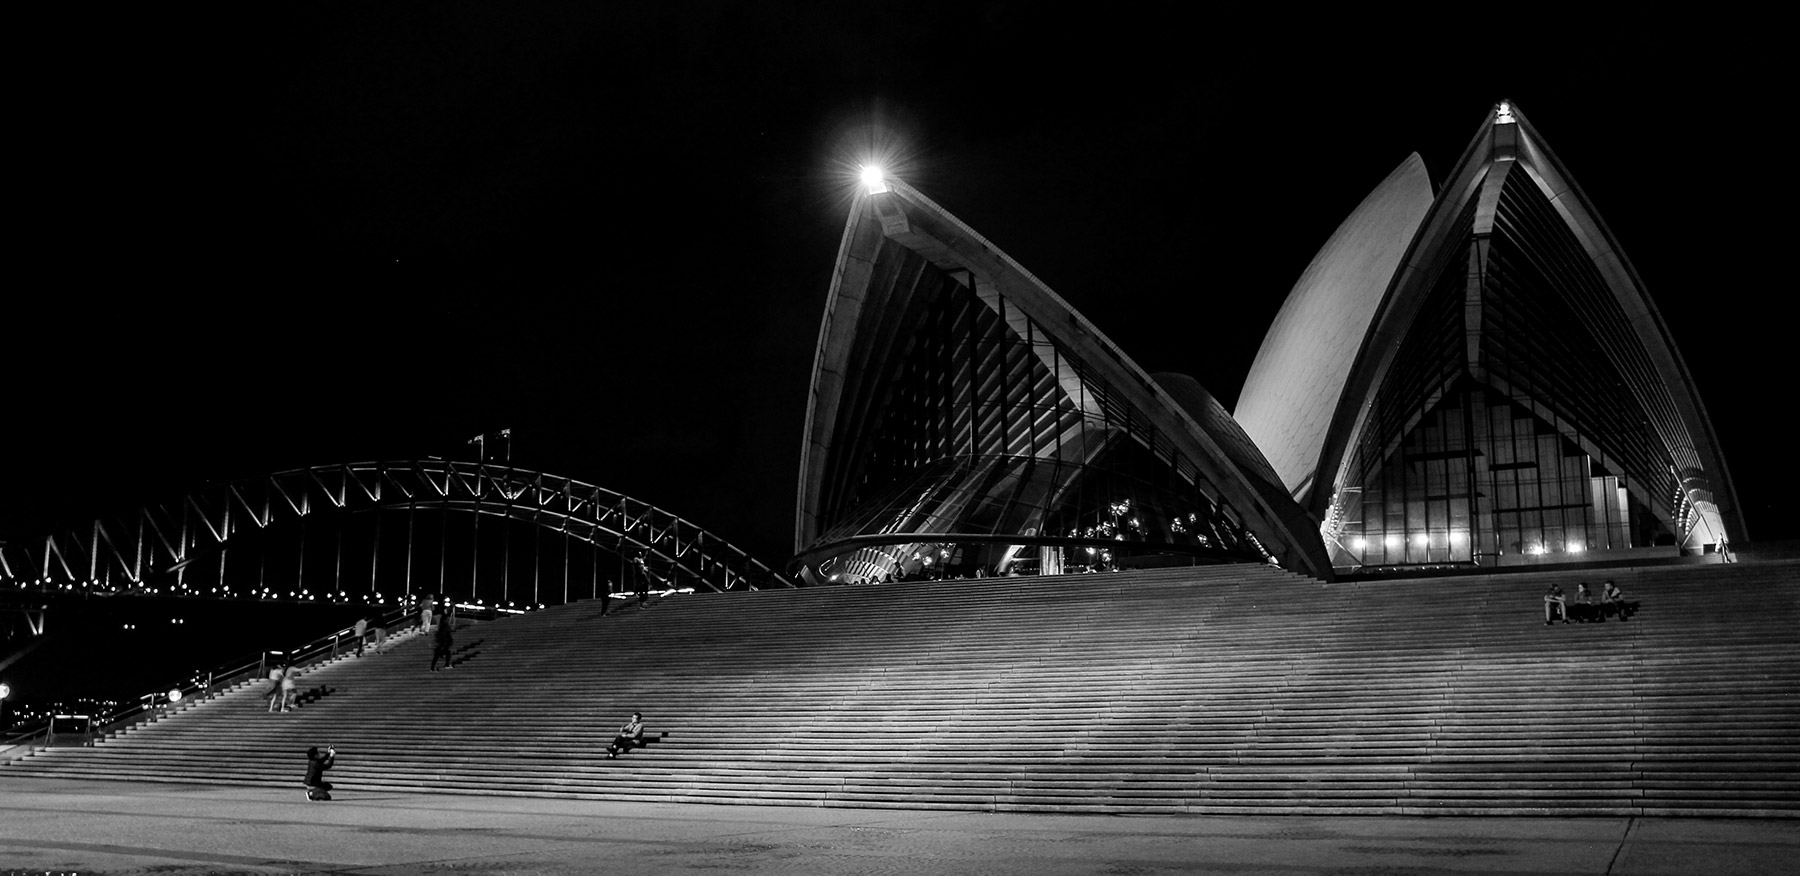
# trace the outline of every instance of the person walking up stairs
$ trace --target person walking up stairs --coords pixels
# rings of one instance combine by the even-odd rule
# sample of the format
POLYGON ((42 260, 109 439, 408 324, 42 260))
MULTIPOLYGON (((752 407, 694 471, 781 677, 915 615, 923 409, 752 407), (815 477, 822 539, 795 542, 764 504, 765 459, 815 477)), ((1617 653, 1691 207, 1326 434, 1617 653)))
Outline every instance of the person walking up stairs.
POLYGON ((440 657, 444 660, 445 669, 453 668, 452 654, 453 642, 452 624, 447 617, 438 622, 434 636, 434 647, 430 671, 437 671, 437 664, 440 657))

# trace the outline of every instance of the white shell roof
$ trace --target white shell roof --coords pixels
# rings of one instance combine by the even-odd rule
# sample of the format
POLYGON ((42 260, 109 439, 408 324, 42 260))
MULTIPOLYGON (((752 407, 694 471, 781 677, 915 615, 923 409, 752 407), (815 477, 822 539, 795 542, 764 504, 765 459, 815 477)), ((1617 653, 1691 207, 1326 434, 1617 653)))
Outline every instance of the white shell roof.
POLYGON ((1297 281, 1268 332, 1247 377, 1234 416, 1277 473, 1286 489, 1305 505, 1305 493, 1311 489, 1322 448, 1344 386, 1393 275, 1434 198, 1422 159, 1414 152, 1383 180, 1338 227, 1297 281))

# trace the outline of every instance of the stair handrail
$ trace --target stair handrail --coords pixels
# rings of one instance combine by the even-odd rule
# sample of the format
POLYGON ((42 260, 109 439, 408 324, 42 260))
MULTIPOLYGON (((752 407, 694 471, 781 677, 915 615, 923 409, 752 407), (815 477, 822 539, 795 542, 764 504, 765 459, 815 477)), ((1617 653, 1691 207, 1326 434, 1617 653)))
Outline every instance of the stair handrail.
MULTIPOLYGON (((239 682, 266 678, 269 668, 268 656, 273 653, 283 653, 288 664, 298 668, 336 657, 347 636, 354 636, 354 626, 340 628, 287 651, 264 649, 247 662, 241 658, 203 673, 197 672, 188 680, 168 688, 139 696, 140 703, 132 708, 105 716, 105 723, 93 728, 92 735, 97 737, 125 729, 155 718, 170 706, 194 696, 204 700, 239 682)), ((376 614, 376 625, 389 629, 415 615, 412 609, 403 606, 376 614)))
POLYGON ((9 736, 0 736, 0 749, 5 749, 22 744, 28 743, 33 739, 46 733, 53 718, 46 718, 42 720, 23 725, 23 729, 9 736))
MULTIPOLYGON (((186 681, 138 697, 139 703, 125 710, 109 713, 89 723, 88 741, 153 719, 171 706, 192 696, 203 700, 241 681, 266 678, 270 668, 269 654, 283 653, 289 666, 302 668, 337 657, 355 641, 353 625, 340 628, 286 651, 263 649, 252 659, 239 658, 203 673, 197 672, 186 681)), ((368 631, 406 627, 418 617, 417 609, 403 605, 378 613, 368 631)), ((9 736, 0 736, 0 747, 29 743, 34 738, 44 736, 47 744, 54 717, 35 722, 9 736)), ((485 606, 457 605, 453 617, 458 620, 491 620, 503 613, 519 613, 518 611, 485 606)))

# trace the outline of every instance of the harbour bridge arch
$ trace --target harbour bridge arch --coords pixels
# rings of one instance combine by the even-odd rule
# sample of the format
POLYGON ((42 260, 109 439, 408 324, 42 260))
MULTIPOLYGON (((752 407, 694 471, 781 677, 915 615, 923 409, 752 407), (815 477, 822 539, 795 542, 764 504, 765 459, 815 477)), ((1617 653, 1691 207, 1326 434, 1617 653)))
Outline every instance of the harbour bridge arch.
POLYGON ((566 477, 485 462, 431 459, 323 465, 205 486, 165 503, 153 504, 27 543, 0 545, 0 587, 18 592, 225 596, 394 602, 432 594, 498 606, 555 604, 634 588, 640 556, 653 587, 710 592, 794 587, 793 582, 723 539, 666 510, 626 495, 566 477))

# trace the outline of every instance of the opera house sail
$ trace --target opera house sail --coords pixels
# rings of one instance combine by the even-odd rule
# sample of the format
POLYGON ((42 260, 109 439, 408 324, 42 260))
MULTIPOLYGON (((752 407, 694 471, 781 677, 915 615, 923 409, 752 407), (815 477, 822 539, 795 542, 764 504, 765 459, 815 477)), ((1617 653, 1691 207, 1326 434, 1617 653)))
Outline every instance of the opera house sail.
POLYGON ((1414 158, 1393 173, 1342 226, 1291 293, 1250 374, 1236 416, 1263 449, 1291 494, 1317 522, 1334 566, 1340 570, 1577 561, 1603 551, 1705 552, 1743 534, 1743 524, 1714 431, 1661 315, 1594 208, 1522 113, 1504 102, 1487 119, 1437 196, 1420 212, 1429 186, 1414 158))
POLYGON ((1041 282, 960 221, 900 181, 878 178, 856 197, 844 233, 816 353, 798 489, 795 567, 811 583, 1083 572, 1194 562, 1276 562, 1309 575, 1328 576, 1331 572, 1314 525, 1288 496, 1253 444, 1199 385, 1184 377, 1148 374, 1041 282))

